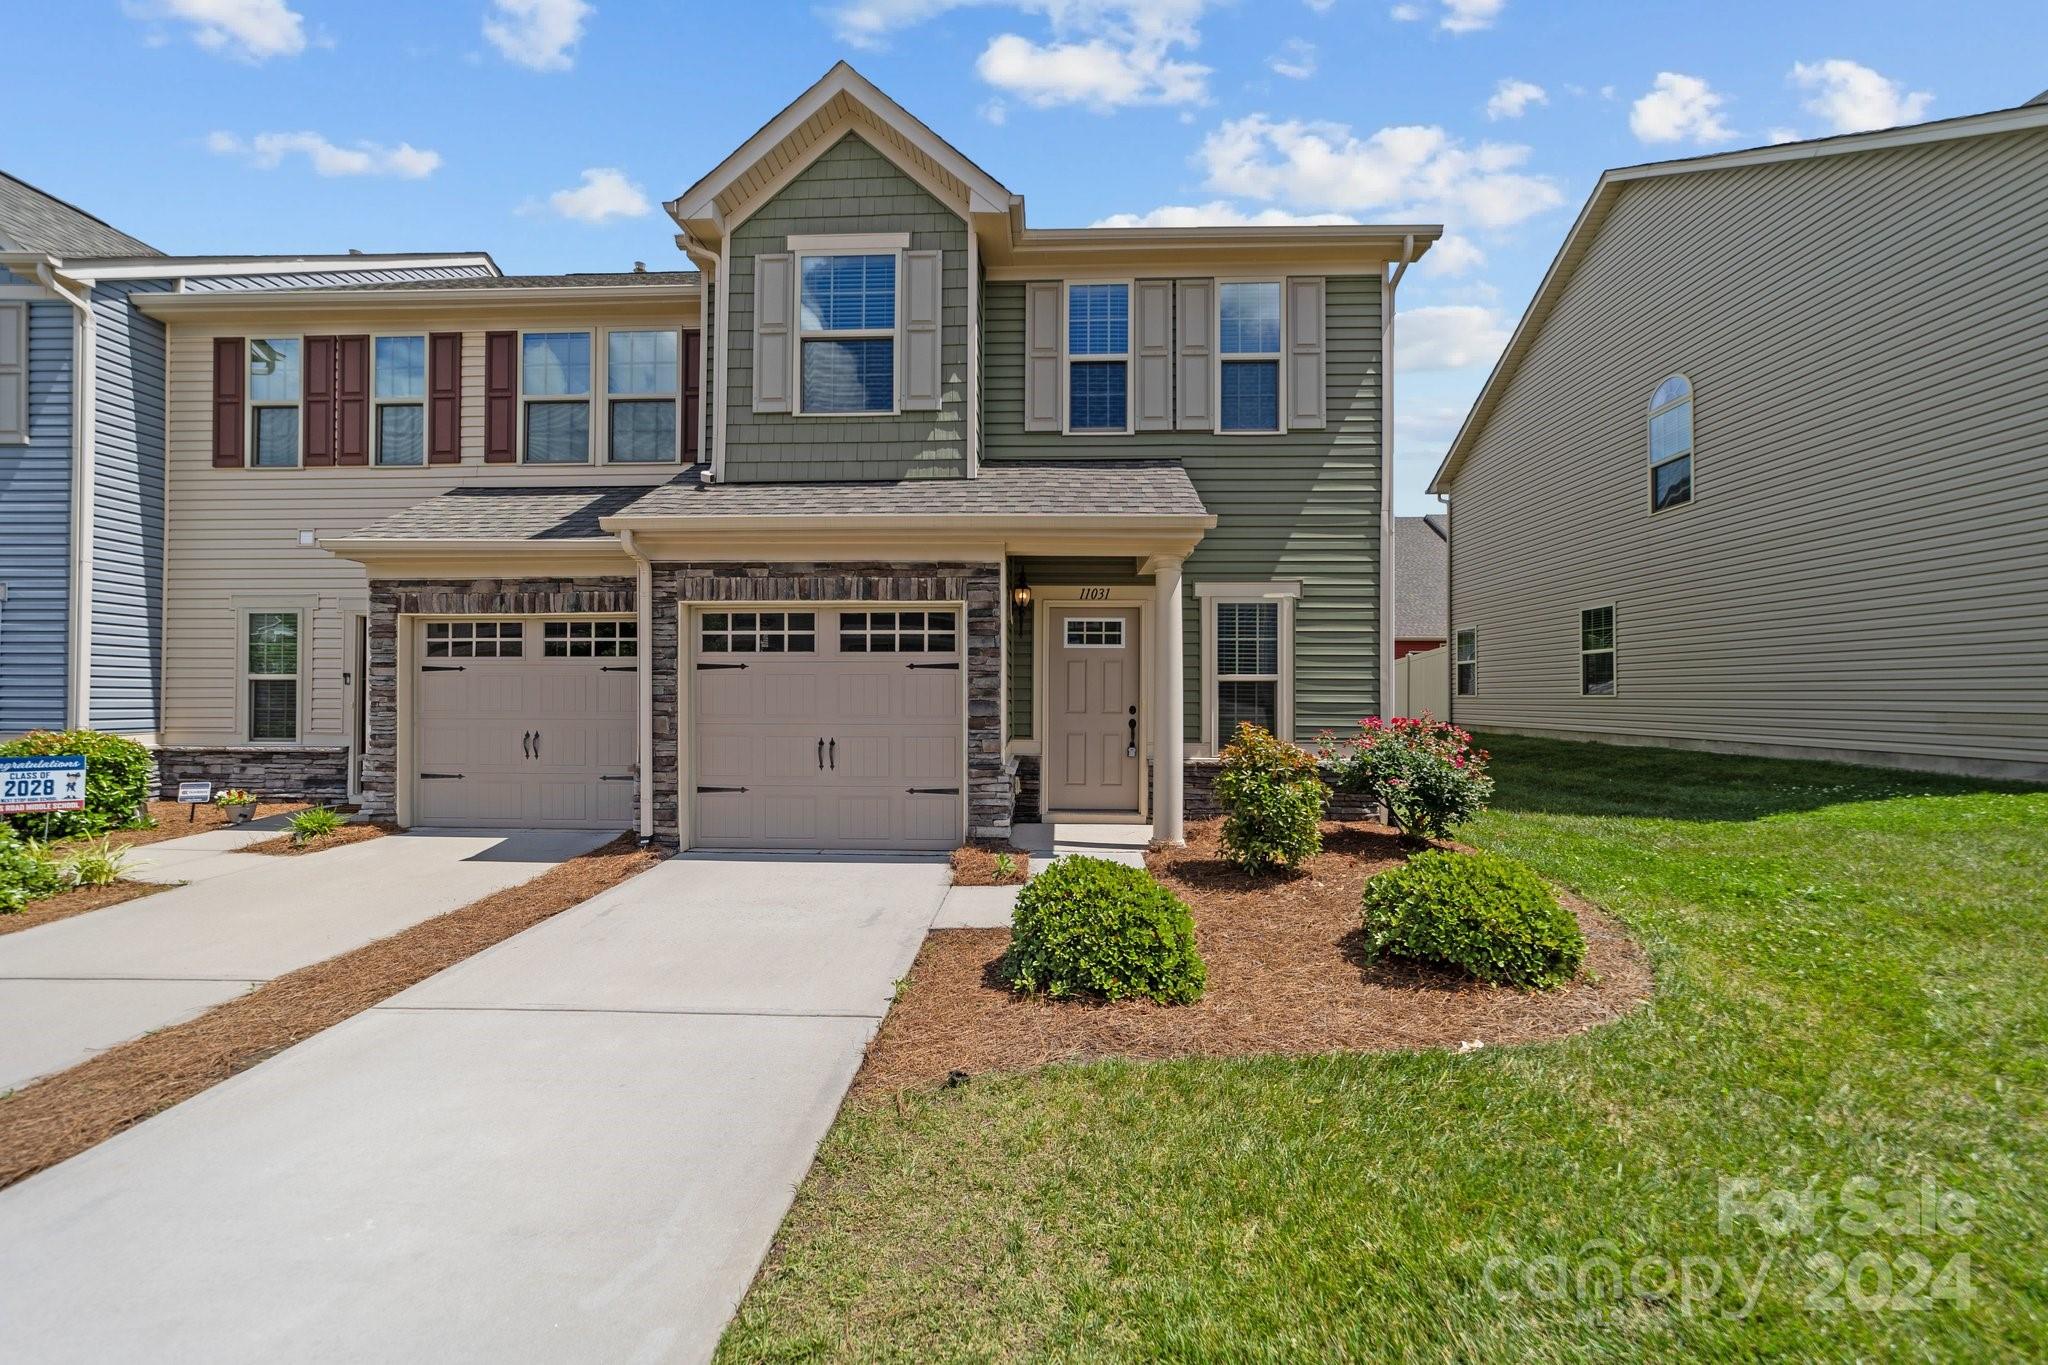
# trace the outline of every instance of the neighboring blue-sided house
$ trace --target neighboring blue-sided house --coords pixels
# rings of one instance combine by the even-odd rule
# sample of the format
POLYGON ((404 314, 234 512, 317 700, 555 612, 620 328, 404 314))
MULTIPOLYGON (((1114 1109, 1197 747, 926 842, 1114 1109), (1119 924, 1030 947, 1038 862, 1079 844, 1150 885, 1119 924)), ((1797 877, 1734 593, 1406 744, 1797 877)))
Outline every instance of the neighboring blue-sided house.
POLYGON ((153 744, 159 724, 163 671, 165 388, 164 328, 133 306, 137 294, 272 289, 498 276, 488 253, 298 256, 171 256, 24 182, 0 171, 0 740, 34 729, 84 727, 124 733, 153 744))

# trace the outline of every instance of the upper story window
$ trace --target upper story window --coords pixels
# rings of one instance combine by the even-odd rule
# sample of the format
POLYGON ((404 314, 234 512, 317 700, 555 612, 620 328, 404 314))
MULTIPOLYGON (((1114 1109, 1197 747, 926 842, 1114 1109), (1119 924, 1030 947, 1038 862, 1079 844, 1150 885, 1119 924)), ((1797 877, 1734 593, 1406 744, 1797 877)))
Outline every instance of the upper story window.
POLYGON ((531 332, 523 334, 520 374, 524 460, 529 463, 588 463, 591 458, 590 400, 591 390, 591 335, 587 332, 531 332))
POLYGON ((1124 283, 1088 283, 1067 286, 1066 317, 1067 430, 1071 432, 1129 432, 1130 286, 1124 283))
POLYGON ((1219 431, 1239 433, 1276 433, 1280 428, 1282 306, 1282 287, 1280 281, 1228 282, 1218 286, 1219 431))
POLYGON ((800 412, 810 414, 889 413, 895 411, 897 255, 891 252, 870 254, 802 254, 798 255, 799 297, 800 412))
POLYGON ((1653 394, 1649 408, 1649 439, 1650 497, 1652 513, 1690 502, 1692 494, 1693 404, 1689 380, 1675 375, 1664 380, 1653 394))
POLYGON ((302 342, 297 338, 256 338, 248 342, 249 463, 254 467, 275 468, 297 467, 301 458, 302 342))
POLYGON ((607 459, 612 462, 671 462, 679 459, 678 432, 679 382, 678 333, 671 330, 610 331, 607 335, 606 381, 607 403, 607 459))
POLYGON ((372 382, 374 461, 379 466, 413 467, 425 464, 425 402, 427 387, 427 346, 425 336, 379 336, 373 342, 372 382))

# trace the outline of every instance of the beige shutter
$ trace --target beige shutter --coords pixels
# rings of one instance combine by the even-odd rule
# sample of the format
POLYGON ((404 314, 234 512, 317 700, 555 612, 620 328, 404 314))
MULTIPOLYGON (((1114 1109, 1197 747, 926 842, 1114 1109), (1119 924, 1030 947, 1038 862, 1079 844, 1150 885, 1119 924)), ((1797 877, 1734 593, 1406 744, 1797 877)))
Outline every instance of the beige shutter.
POLYGON ((1136 286, 1136 303, 1134 354, 1134 430, 1173 430, 1175 423, 1172 395, 1173 347, 1172 325, 1173 281, 1139 281, 1136 286))
POLYGON ((760 254, 755 259, 753 339, 753 412, 789 412, 793 410, 794 356, 792 337, 795 314, 794 286, 795 258, 790 253, 760 254))
POLYGON ((941 355, 942 257, 941 251, 913 251, 906 253, 901 328, 900 381, 900 408, 904 410, 929 410, 941 407, 942 373, 941 355))
POLYGON ((0 442, 20 443, 27 441, 27 303, 0 303, 0 442))
POLYGON ((1287 398, 1285 423, 1288 428, 1323 428, 1326 423, 1325 404, 1326 382, 1325 347, 1325 279, 1319 278, 1292 278, 1287 281, 1287 398))
POLYGON ((1183 430, 1214 430, 1216 419, 1214 396, 1214 280, 1201 279, 1177 281, 1177 389, 1176 426, 1183 430))
POLYGON ((1050 282, 1026 284, 1025 367, 1025 431, 1060 431, 1061 283, 1050 282))

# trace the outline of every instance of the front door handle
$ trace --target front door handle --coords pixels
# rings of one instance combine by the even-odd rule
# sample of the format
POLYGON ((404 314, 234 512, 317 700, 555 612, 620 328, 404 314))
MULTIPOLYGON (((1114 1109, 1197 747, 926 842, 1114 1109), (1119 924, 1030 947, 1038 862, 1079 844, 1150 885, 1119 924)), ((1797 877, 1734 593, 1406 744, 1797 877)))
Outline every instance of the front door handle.
POLYGON ((522 747, 526 758, 530 759, 533 757, 532 742, 532 732, 528 731, 523 734, 522 741, 522 747))
POLYGON ((1128 722, 1129 730, 1129 739, 1127 751, 1127 756, 1135 757, 1137 753, 1137 721, 1135 715, 1135 708, 1133 708, 1133 714, 1128 722))

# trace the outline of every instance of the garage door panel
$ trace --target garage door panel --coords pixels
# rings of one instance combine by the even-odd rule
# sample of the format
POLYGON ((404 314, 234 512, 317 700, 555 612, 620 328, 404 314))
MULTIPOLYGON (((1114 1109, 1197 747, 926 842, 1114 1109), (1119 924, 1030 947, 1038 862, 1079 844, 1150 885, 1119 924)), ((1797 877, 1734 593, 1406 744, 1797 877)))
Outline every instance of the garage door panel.
POLYGON ((949 847, 957 837, 959 810, 956 797, 923 795, 907 797, 899 807, 904 813, 903 839, 906 846, 949 847))
POLYGON ((957 777, 959 770, 959 740, 953 737, 913 736, 902 740, 900 772, 907 781, 928 785, 957 777))
POLYGON ((784 666, 764 671, 750 689, 759 702, 758 719, 773 723, 809 723, 818 715, 818 678, 810 673, 796 674, 786 671, 784 666))
POLYGON ((459 779, 423 779, 418 786, 416 822, 424 824, 518 824, 524 821, 525 784, 516 780, 496 780, 466 776, 459 779))

